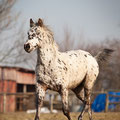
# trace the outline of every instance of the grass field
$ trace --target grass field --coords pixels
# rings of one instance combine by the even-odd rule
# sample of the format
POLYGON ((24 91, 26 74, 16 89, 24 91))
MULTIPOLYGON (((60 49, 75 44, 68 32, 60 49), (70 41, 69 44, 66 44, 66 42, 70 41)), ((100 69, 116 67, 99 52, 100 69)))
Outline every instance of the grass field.
MULTIPOLYGON (((18 112, 14 113, 8 113, 4 114, 0 113, 0 120, 34 120, 34 118, 35 114, 28 114, 24 112, 18 112)), ((96 120, 120 120, 120 112, 110 112, 106 113, 93 113, 93 119, 96 120)), ((41 120, 67 120, 67 119, 62 113, 50 114, 51 113, 43 114, 42 112, 40 119, 41 120)), ((77 120, 77 118, 79 114, 80 113, 71 113, 72 119, 73 120, 77 120)), ((88 115, 86 112, 83 118, 83 120, 90 120, 88 119, 88 115)))

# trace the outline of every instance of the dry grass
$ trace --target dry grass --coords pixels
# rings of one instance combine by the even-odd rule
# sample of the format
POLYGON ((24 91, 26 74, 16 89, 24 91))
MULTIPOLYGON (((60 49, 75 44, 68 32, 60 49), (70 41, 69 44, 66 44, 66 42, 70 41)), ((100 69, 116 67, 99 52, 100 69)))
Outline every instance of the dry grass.
MULTIPOLYGON (((8 113, 4 114, 0 113, 0 120, 34 120, 34 118, 35 114, 28 114, 24 112, 18 112, 14 113, 8 113)), ((93 113, 93 119, 96 120, 120 120, 120 112, 110 112, 106 113, 93 113)), ((58 113, 56 114, 41 114, 41 119, 39 120, 67 120, 67 119, 62 113, 58 113)), ((72 119, 73 120, 77 120, 77 118, 79 114, 80 113, 71 113, 72 119)), ((90 120, 88 119, 88 115, 86 112, 85 115, 83 118, 83 120, 90 120)))

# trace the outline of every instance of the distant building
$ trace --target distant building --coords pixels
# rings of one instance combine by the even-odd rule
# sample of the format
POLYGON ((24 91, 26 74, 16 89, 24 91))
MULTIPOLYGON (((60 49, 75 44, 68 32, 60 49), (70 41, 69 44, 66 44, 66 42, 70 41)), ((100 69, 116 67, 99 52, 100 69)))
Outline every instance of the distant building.
POLYGON ((18 109, 20 109, 20 105, 18 104, 21 102, 17 103, 18 100, 20 100, 18 97, 17 99, 15 95, 10 95, 13 93, 17 93, 19 92, 24 93, 31 92, 35 92, 35 74, 33 70, 31 70, 15 67, 11 67, 1 66, 0 69, 0 112, 5 112, 3 111, 9 112, 13 112, 17 110, 18 109), (5 93, 9 94, 6 96, 3 94, 5 93))

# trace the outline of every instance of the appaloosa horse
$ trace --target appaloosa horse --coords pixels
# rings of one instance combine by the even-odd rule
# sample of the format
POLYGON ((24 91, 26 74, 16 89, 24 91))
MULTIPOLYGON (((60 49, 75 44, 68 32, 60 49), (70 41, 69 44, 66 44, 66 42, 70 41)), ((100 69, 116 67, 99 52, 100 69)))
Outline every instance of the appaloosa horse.
POLYGON ((89 118, 91 120, 92 120, 92 116, 91 112, 90 101, 91 91, 99 72, 99 66, 101 62, 107 60, 108 56, 114 51, 110 49, 105 49, 98 53, 96 57, 94 57, 89 53, 85 51, 81 50, 76 50, 64 52, 60 52, 58 49, 57 44, 55 43, 53 34, 51 30, 45 25, 41 19, 38 20, 38 22, 34 23, 32 19, 30 19, 30 29, 28 33, 28 39, 24 46, 25 51, 29 53, 34 50, 37 49, 37 58, 36 71, 35 69, 36 75, 36 86, 37 102, 36 115, 35 120, 39 120, 40 109, 47 89, 53 90, 59 92, 62 98, 62 106, 64 115, 69 119, 67 120, 71 120, 70 113, 69 115, 68 100, 68 93, 70 89, 75 93, 78 98, 82 101, 84 105, 81 113, 78 118, 78 120, 82 120, 82 117, 87 107, 88 108, 89 118))

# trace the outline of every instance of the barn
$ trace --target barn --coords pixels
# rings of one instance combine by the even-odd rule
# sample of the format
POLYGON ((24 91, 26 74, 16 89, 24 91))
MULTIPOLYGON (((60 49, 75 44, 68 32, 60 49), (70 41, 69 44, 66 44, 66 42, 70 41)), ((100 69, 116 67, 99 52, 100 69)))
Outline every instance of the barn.
POLYGON ((19 104, 16 102, 20 100, 19 95, 16 99, 16 95, 19 93, 26 93, 35 92, 35 74, 33 70, 30 70, 17 67, 0 66, 0 112, 13 112, 17 110, 20 110, 20 101, 19 104))

